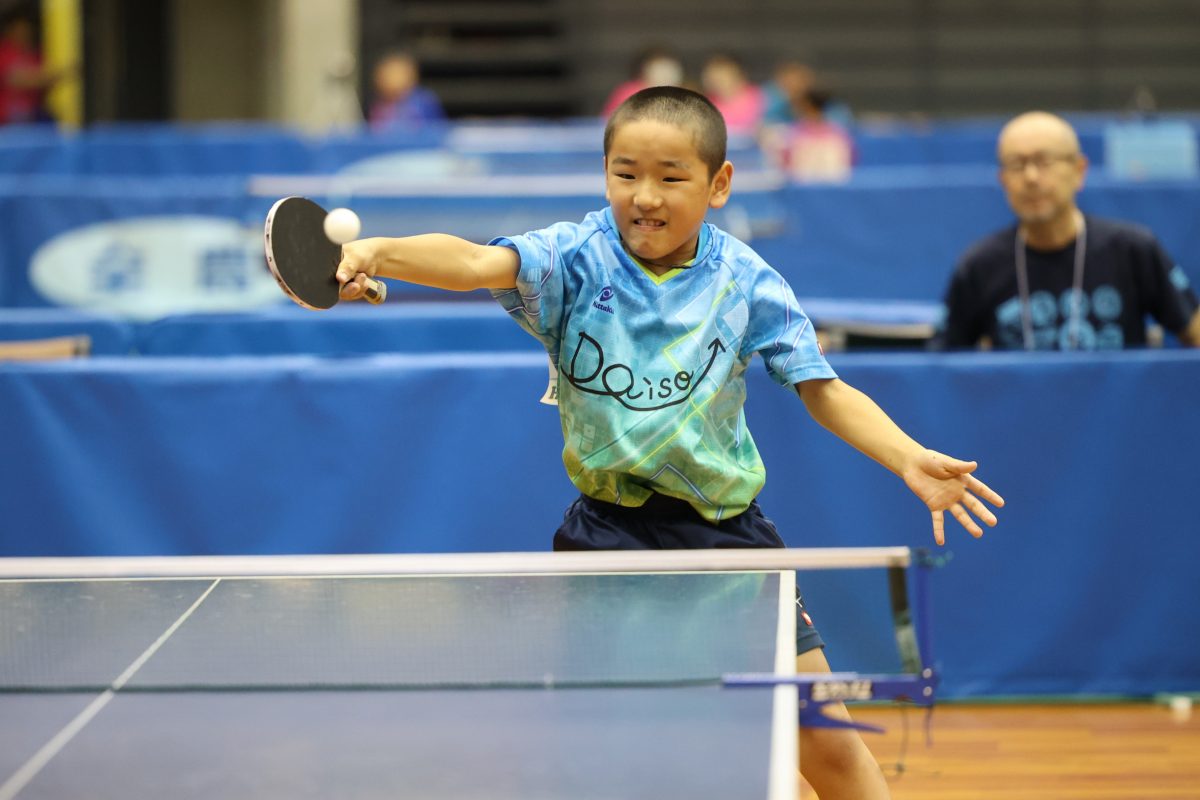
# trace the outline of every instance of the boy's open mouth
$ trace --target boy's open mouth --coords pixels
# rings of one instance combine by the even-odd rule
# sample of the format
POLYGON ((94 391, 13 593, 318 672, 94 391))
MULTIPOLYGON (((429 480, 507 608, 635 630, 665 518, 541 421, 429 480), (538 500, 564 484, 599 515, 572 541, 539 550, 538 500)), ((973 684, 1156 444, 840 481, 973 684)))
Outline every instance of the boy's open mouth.
POLYGON ((644 227, 657 228, 666 225, 665 221, 650 219, 639 218, 634 220, 634 224, 640 227, 644 227))

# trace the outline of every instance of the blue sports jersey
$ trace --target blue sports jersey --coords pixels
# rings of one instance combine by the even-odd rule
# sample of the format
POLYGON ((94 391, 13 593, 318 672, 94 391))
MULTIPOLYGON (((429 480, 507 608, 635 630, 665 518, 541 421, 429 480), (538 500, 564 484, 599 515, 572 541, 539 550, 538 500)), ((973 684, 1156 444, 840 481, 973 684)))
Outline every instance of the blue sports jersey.
POLYGON ((609 209, 589 214, 581 223, 558 223, 545 229, 490 242, 515 249, 521 260, 516 288, 491 292, 516 321, 543 344, 558 375, 552 378, 564 436, 563 460, 571 480, 586 496, 622 505, 639 506, 654 492, 688 501, 706 518, 715 521, 744 512, 765 482, 765 470, 744 418, 745 371, 755 353, 761 355, 772 378, 782 385, 837 376, 822 355, 812 326, 785 280, 745 244, 714 226, 704 223, 693 265, 657 277, 626 253, 609 209))

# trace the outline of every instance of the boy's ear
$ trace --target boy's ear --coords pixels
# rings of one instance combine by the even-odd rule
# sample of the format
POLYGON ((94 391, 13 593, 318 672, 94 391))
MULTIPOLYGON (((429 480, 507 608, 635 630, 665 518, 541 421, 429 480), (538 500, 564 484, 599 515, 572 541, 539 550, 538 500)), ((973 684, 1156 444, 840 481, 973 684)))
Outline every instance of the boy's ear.
POLYGON ((733 164, 726 160, 713 177, 710 188, 709 208, 721 209, 727 202, 730 196, 733 171, 733 164))
POLYGON ((603 170, 605 190, 604 195, 606 202, 612 203, 609 194, 607 175, 607 153, 603 157, 603 170))

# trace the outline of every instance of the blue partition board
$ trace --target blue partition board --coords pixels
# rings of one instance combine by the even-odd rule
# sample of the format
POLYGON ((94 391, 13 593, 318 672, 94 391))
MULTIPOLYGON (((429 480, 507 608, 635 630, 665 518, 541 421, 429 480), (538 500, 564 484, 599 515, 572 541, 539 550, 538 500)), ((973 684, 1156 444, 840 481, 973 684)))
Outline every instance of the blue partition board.
POLYGON ((72 336, 87 336, 91 342, 90 353, 94 355, 119 356, 133 353, 138 350, 138 327, 135 323, 108 315, 93 314, 81 311, 50 308, 0 308, 0 343, 72 336))
MULTIPOLYGON (((82 131, 61 133, 49 126, 14 126, 0 130, 0 174, 50 174, 106 176, 242 176, 268 174, 331 174, 366 159, 397 152, 439 150, 479 159, 490 173, 514 175, 595 169, 601 149, 603 122, 592 117, 551 122, 531 120, 451 123, 380 133, 362 129, 313 134, 282 126, 248 121, 195 124, 125 123, 96 124, 82 131)), ((989 117, 958 120, 869 119, 849 125, 859 166, 995 164, 996 139, 1006 119, 989 117)), ((1129 118, 1115 114, 1069 115, 1084 153, 1097 167, 1106 163, 1105 133, 1108 125, 1137 123, 1149 128, 1161 124, 1200 132, 1200 117, 1176 113, 1146 118, 1129 118)), ((761 160, 750 137, 730 138, 731 158, 740 169, 761 160)))
MULTIPOLYGON (((788 278, 798 296, 833 298, 938 302, 960 255, 974 240, 1011 223, 1011 215, 991 169, 979 167, 865 169, 846 184, 801 186, 737 193, 728 207, 711 215, 716 223, 748 234, 753 247, 788 278)), ((249 195, 245 180, 234 178, 78 178, 38 176, 0 178, 0 306, 46 306, 50 301, 30 284, 29 262, 56 238, 89 225, 154 216, 200 216, 241 225, 248 233, 259 229, 273 198, 249 195)), ((364 235, 402 235, 439 230, 479 241, 581 217, 604 204, 600 174, 593 194, 510 196, 411 196, 351 198, 363 219, 364 235)), ((1197 286, 1200 281, 1200 180, 1133 183, 1092 175, 1079 200, 1085 212, 1137 222, 1151 228, 1197 286)), ((431 289, 406 287, 411 294, 429 296, 431 289)))
MULTIPOLYGON (((177 314, 144 322, 59 308, 0 308, 0 342, 83 335, 91 338, 91 355, 197 356, 296 355, 346 356, 385 353, 536 351, 541 345, 511 321, 507 313, 484 292, 457 294, 445 292, 431 295, 450 299, 439 301, 397 301, 378 306, 347 302, 322 312, 307 311, 280 297, 274 306, 243 312, 177 314)), ((894 325, 933 326, 941 310, 937 304, 899 301, 865 301, 801 298, 802 307, 818 327, 845 325, 894 325)), ((924 347, 917 340, 912 347, 924 347)))
MULTIPOLYGON (((253 123, 165 124, 99 124, 81 132, 62 134, 46 126, 0 129, 0 175, 59 175, 105 177, 200 177, 284 174, 334 174, 381 156, 418 152, 436 152, 459 157, 491 174, 529 175, 601 170, 603 125, 591 119, 582 125, 535 123, 524 125, 432 125, 392 132, 350 130, 318 135, 284 127, 253 123)), ((742 169, 762 164, 762 155, 753 140, 732 138, 729 155, 742 169)))
POLYGON ((481 302, 389 303, 379 307, 344 304, 325 312, 308 311, 288 303, 277 308, 246 314, 209 315, 201 314, 172 317, 137 326, 137 350, 144 355, 165 356, 322 354, 326 355, 355 355, 392 352, 407 353, 509 351, 541 351, 538 342, 509 320, 507 313, 491 299, 481 302))
MULTIPOLYGON (((273 553, 544 550, 573 492, 560 464, 561 434, 556 410, 538 403, 547 376, 544 356, 530 353, 401 354, 354 357, 101 358, 74 362, 0 365, 0 508, 4 509, 0 546, 2 555, 273 553)), ((1194 691, 1200 683, 1200 608, 1194 601, 1195 565, 1200 558, 1191 463, 1200 445, 1194 405, 1200 386, 1200 352, 1128 352, 1109 354, 840 355, 830 359, 844 379, 864 390, 924 445, 980 462, 980 476, 1007 497, 1001 525, 977 542, 948 522, 947 564, 932 576, 935 650, 951 696, 1059 693, 1147 694, 1157 691, 1194 691)), ((795 394, 775 386, 757 366, 750 373, 747 416, 769 471, 761 502, 790 546, 931 545, 929 514, 900 481, 811 422, 795 394)), ((857 580, 801 578, 836 665, 858 669, 866 655, 864 604, 882 602, 882 584, 868 593, 857 580)))
MULTIPOLYGON (((786 230, 779 236, 755 240, 754 248, 785 275, 798 295, 837 298, 885 298, 899 300, 940 301, 958 259, 973 242, 1014 222, 992 170, 976 167, 942 169, 906 168, 865 171, 844 185, 792 186, 784 189, 786 230)), ((1078 199, 1083 212, 1149 226, 1195 284, 1200 285, 1200 209, 1200 181, 1121 182, 1093 174, 1078 199)))

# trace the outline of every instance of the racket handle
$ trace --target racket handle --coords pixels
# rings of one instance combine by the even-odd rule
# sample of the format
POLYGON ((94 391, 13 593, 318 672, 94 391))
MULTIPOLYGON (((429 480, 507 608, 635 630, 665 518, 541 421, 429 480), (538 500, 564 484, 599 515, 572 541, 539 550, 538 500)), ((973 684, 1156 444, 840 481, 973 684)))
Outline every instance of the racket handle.
POLYGON ((387 292, 386 284, 381 281, 369 278, 365 282, 365 298, 369 303, 377 305, 382 303, 386 300, 387 292))

